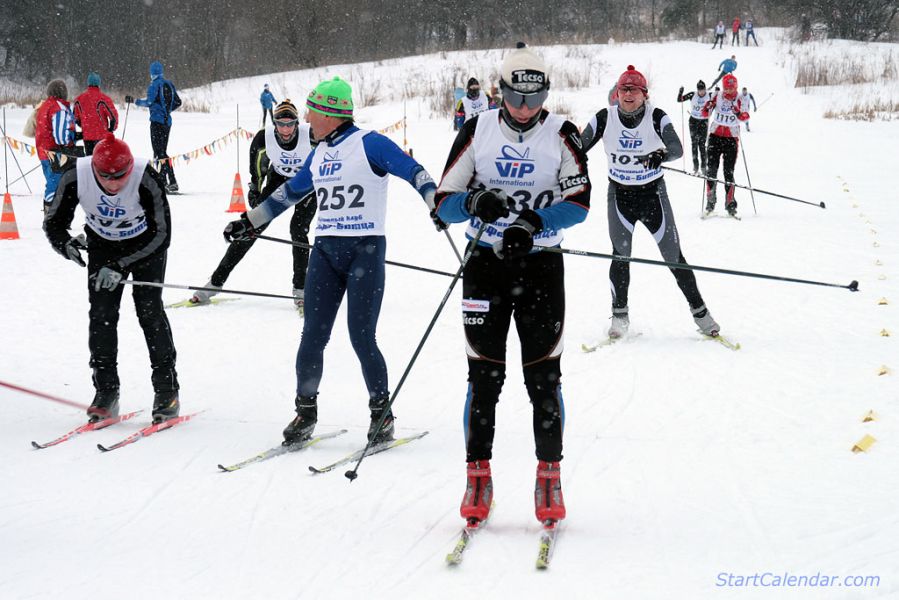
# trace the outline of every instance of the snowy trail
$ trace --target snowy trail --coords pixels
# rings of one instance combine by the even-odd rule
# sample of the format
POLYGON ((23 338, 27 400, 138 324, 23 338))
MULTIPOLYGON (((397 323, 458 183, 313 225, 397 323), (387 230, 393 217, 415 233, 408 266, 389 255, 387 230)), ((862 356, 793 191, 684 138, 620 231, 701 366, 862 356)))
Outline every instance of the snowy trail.
MULTIPOLYGON (((497 511, 457 570, 443 564, 462 523, 457 508, 465 484, 462 426, 466 365, 456 289, 396 402, 398 434, 431 431, 413 444, 366 460, 352 485, 338 472, 312 477, 306 466, 326 464, 363 444, 368 423, 364 387, 341 312, 326 353, 318 431, 347 428, 347 435, 225 475, 216 464, 237 461, 276 444, 293 408, 294 361, 301 325, 289 301, 251 298, 207 308, 169 311, 176 344, 184 410, 207 412, 186 424, 105 456, 95 448, 137 431, 146 416, 36 452, 29 440, 50 440, 83 420, 79 411, 0 389, 0 481, 5 482, 0 499, 0 598, 454 598, 458 596, 668 598, 899 598, 897 395, 899 316, 899 215, 893 178, 899 122, 843 122, 820 118, 834 90, 801 94, 771 39, 759 48, 710 51, 705 42, 546 48, 547 61, 600 70, 600 84, 580 91, 554 89, 549 101, 562 103, 579 126, 599 108, 613 76, 631 63, 650 77, 651 99, 681 125, 676 89, 710 77, 721 58, 737 53, 740 78, 763 104, 743 140, 753 185, 827 205, 826 211, 756 194, 757 217, 747 191, 737 192, 743 220, 699 219, 701 182, 673 172, 665 176, 687 260, 695 264, 860 285, 860 292, 697 273, 700 291, 726 334, 743 345, 737 353, 701 339, 668 269, 633 265, 630 316, 638 337, 585 355, 579 344, 602 338, 609 317, 608 262, 566 255, 567 313, 563 384, 566 407, 566 440, 563 479, 568 515, 550 571, 534 571, 539 527, 533 515, 534 458, 531 419, 514 335, 508 343, 509 370, 498 412, 493 462, 497 511), (766 573, 878 575, 879 587, 791 588, 717 587, 718 573, 766 573), (866 433, 878 439, 869 453, 853 454, 849 449, 866 433)), ((83 271, 52 253, 42 235, 39 200, 17 183, 12 189, 21 241, 0 243, 0 379, 85 403, 92 398, 86 343, 87 303, 83 271)), ((177 169, 184 194, 171 199, 175 230, 166 281, 203 285, 225 250, 221 235, 237 158, 232 146, 177 169)), ((378 336, 395 385, 450 282, 442 277, 389 267, 378 336)), ((410 187, 391 182, 387 258, 453 272, 459 263, 410 187)), ((233 102, 255 107, 255 79, 225 82, 208 92, 221 113, 177 115, 170 148, 187 151, 234 128, 233 102)), ((123 409, 150 408, 147 354, 130 299, 125 297, 119 327, 123 409)), ((290 251, 280 244, 259 241, 227 282, 235 289, 290 293, 290 251)), ((410 102, 408 139, 417 159, 438 177, 454 136, 447 120, 429 118, 423 100, 410 102)), ((589 156, 594 193, 590 218, 566 234, 565 247, 608 253, 603 156, 596 150, 589 156)), ((448 59, 431 56, 362 67, 391 82, 424 71, 436 81, 448 59)), ((372 128, 394 123, 403 106, 396 102, 360 110, 359 121, 372 128)), ((131 110, 127 138, 139 154, 150 150, 145 111, 131 110)), ((498 65, 498 53, 449 54, 487 74, 498 65)), ((634 237, 635 256, 659 259, 652 237, 640 227, 634 237)), ((300 98, 322 72, 284 75, 300 98)), ((10 132, 20 131, 27 112, 10 109, 10 132)), ((282 217, 266 233, 287 239, 288 221, 282 217)), ((185 299, 185 291, 165 290, 166 303, 185 299)), ((460 249, 464 244, 461 226, 450 231, 460 249)), ((244 181, 248 144, 240 143, 244 181)), ((736 181, 747 183, 740 158, 736 181)))

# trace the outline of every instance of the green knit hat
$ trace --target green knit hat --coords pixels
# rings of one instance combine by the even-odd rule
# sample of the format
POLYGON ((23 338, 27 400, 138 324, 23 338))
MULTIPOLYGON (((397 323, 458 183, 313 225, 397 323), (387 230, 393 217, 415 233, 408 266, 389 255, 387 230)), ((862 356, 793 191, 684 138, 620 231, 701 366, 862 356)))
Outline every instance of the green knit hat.
POLYGON ((324 81, 318 84, 309 95, 306 102, 307 108, 316 112, 330 116, 352 118, 353 110, 352 89, 348 83, 336 76, 332 79, 324 81))

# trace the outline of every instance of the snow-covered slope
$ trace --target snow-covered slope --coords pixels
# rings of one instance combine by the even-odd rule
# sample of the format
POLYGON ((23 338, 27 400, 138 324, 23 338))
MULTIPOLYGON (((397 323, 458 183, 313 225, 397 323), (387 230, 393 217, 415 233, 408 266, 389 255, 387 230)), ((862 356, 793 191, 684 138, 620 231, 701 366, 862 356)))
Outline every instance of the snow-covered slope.
MULTIPOLYGON (((496 514, 459 569, 450 570, 442 562, 461 526, 458 505, 465 485, 461 418, 467 376, 457 289, 396 401, 399 433, 430 430, 424 440, 365 461, 354 484, 337 473, 314 476, 305 467, 329 462, 363 442, 368 422, 364 385, 341 318, 328 348, 320 399, 320 432, 346 426, 350 433, 299 455, 290 455, 231 474, 220 473, 215 464, 235 462, 276 443, 292 414, 294 360, 301 324, 288 301, 247 298, 213 307, 169 312, 176 341, 183 411, 207 411, 191 423, 106 455, 95 448, 138 430, 145 417, 38 452, 28 442, 49 440, 83 420, 80 411, 0 388, 0 565, 0 598, 389 598, 728 598, 760 593, 772 598, 884 598, 898 595, 899 406, 897 402, 899 271, 897 192, 893 186, 899 123, 824 121, 819 101, 792 88, 795 78, 773 44, 711 52, 706 42, 541 48, 555 73, 587 73, 581 85, 555 85, 550 100, 582 126, 601 107, 615 75, 631 63, 649 76, 651 101, 682 123, 676 88, 712 78, 721 59, 737 53, 739 78, 762 104, 743 143, 753 185, 826 205, 826 211, 759 194, 737 193, 743 220, 700 220, 701 183, 673 173, 666 176, 686 256, 691 263, 861 286, 860 292, 699 273, 699 287, 725 334, 743 344, 737 353, 700 338, 670 271, 656 267, 632 266, 631 320, 641 337, 585 355, 578 346, 601 335, 610 314, 606 261, 566 256, 568 308, 563 377, 567 413, 563 484, 569 513, 550 572, 534 571, 538 526, 533 514, 534 459, 530 409, 521 376, 515 335, 508 342, 512 364, 498 411, 494 461, 496 514), (736 588, 718 585, 728 577, 768 573, 839 577, 827 592, 795 587, 736 588), (878 587, 851 587, 845 576, 878 576, 878 587), (866 454, 849 450, 866 433, 878 440, 866 454)), ((54 254, 41 233, 40 174, 28 176, 34 195, 17 182, 12 188, 21 241, 0 242, 0 379, 89 404, 91 398, 84 271, 54 254)), ((501 51, 419 57, 375 65, 339 67, 226 82, 201 92, 217 112, 176 114, 169 150, 184 153, 223 135, 235 126, 234 103, 241 105, 241 126, 258 127, 258 94, 264 81, 297 100, 324 74, 383 82, 379 101, 359 111, 360 123, 378 129, 402 116, 402 86, 438 86, 449 61, 486 80, 498 70, 501 51)), ((221 235, 238 154, 234 145, 176 168, 184 195, 171 198, 174 226, 167 281, 203 285, 225 250, 221 235)), ((395 385, 445 291, 449 279, 391 267, 378 334, 395 385)), ((393 181, 388 219, 388 259, 455 271, 456 259, 409 186, 393 181)), ((119 326, 123 409, 149 409, 152 397, 146 351, 130 300, 125 299, 119 326)), ((431 100, 409 97, 407 139, 416 157, 438 178, 453 139, 449 117, 432 117, 431 100)), ((230 288, 290 293, 290 251, 260 240, 227 281, 230 288)), ((598 149, 590 156, 595 208, 585 223, 568 232, 565 247, 607 252, 604 158, 598 149)), ((150 154, 146 111, 130 110, 126 138, 138 154, 150 154)), ((651 237, 638 227, 635 256, 659 258, 651 237)), ((9 134, 18 138, 26 111, 8 110, 9 134)), ((289 237, 287 217, 267 230, 272 236, 289 237)), ((185 298, 187 292, 165 291, 167 303, 185 298)), ((240 142, 240 162, 245 175, 247 143, 240 142)), ((16 155, 27 171, 37 160, 16 155)), ((741 159, 737 182, 748 181, 741 159)), ((461 225, 451 231, 461 246, 461 225)))

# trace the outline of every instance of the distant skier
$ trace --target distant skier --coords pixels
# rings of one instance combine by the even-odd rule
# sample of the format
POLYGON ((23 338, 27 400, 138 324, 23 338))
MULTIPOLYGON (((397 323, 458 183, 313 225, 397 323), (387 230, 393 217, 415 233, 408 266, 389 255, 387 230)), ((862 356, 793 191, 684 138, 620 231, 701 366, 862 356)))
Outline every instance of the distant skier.
POLYGON ((737 67, 737 63, 735 55, 730 56, 732 57, 722 60, 719 64, 719 73, 710 86, 713 87, 725 76, 735 71, 737 67))
POLYGON ((745 44, 748 48, 749 42, 749 38, 752 37, 755 46, 759 46, 754 32, 754 27, 752 19, 748 19, 745 23, 745 32, 746 30, 745 44))
MULTIPOLYGON (((249 205, 253 208, 299 171, 315 144, 310 126, 306 124, 298 125, 298 109, 287 99, 275 108, 272 125, 262 129, 255 135, 249 150, 250 181, 248 195, 249 205)), ((222 260, 204 287, 211 288, 221 288, 234 268, 243 258, 255 242, 255 238, 231 242, 222 260)), ((309 244, 308 235, 310 224, 315 214, 317 202, 311 197, 296 204, 290 226, 291 239, 295 242, 309 244)), ((303 315, 305 299, 305 281, 309 257, 309 249, 293 246, 293 294, 298 311, 303 315)), ((208 303, 217 292, 197 291, 191 299, 191 303, 200 304, 208 303)), ((261 233, 266 227, 257 228, 257 233, 261 233)))
POLYGON ((271 120, 274 121, 273 108, 277 103, 277 101, 270 90, 270 85, 266 83, 260 97, 260 102, 263 113, 263 127, 265 126, 267 117, 271 117, 271 120))
POLYGON ((716 46, 723 49, 723 44, 725 36, 725 26, 723 21, 719 20, 716 26, 714 31, 715 35, 715 39, 713 43, 712 49, 715 49, 716 46))
MULTIPOLYGON (((749 93, 747 88, 744 86, 739 96, 742 105, 747 113, 749 112, 750 102, 752 106, 753 112, 757 112, 757 107, 756 102, 753 95, 749 93)), ((749 120, 745 120, 744 123, 747 131, 750 131, 749 120)))
MULTIPOLYGON (((117 416, 119 411, 119 379, 117 369, 119 310, 124 287, 119 283, 131 273, 136 281, 164 282, 167 253, 171 237, 171 219, 162 176, 150 166, 148 159, 134 159, 127 144, 108 133, 95 147, 93 156, 78 159, 75 168, 63 173, 57 193, 45 216, 43 228, 53 248, 64 257, 87 269, 90 326, 88 340, 96 396, 86 413, 91 421, 117 416), (72 238, 68 232, 78 205, 84 211, 86 223, 82 234, 72 238), (87 250, 87 264, 82 257, 81 250, 87 250)), ((180 408, 178 379, 175 368, 176 352, 169 323, 163 307, 161 287, 133 286, 132 291, 138 319, 149 351, 154 397, 152 416, 155 423, 178 416, 180 408)))
POLYGON ((741 29, 742 29, 741 22, 739 17, 735 17, 732 23, 732 34, 731 45, 739 46, 740 38, 739 34, 741 29))
POLYGON ((482 89, 477 79, 473 77, 468 80, 465 97, 464 95, 456 104, 455 121, 455 129, 459 129, 464 123, 480 113, 495 107, 491 98, 482 89))
MULTIPOLYGON (((641 221, 653 236, 665 261, 669 262, 686 263, 680 245, 680 241, 661 168, 662 163, 681 158, 683 149, 669 116, 662 110, 648 103, 647 79, 630 64, 618 79, 619 106, 599 110, 582 131, 581 138, 585 153, 602 140, 607 155, 609 184, 608 195, 608 226, 614 255, 631 257, 633 233, 636 223, 641 221)), ((630 277, 628 261, 612 261, 609 274, 612 291, 612 319, 608 334, 613 340, 624 336, 629 328, 628 292, 630 277)), ((672 273, 689 304, 694 321, 705 335, 716 336, 721 329, 702 300, 693 270, 671 268, 672 273)))
POLYGON ((678 102, 690 101, 690 109, 689 126, 694 174, 701 174, 705 175, 707 167, 707 157, 706 144, 708 132, 708 117, 702 115, 702 108, 708 100, 706 84, 700 79, 697 83, 695 92, 683 93, 684 88, 680 87, 677 99, 678 102))
POLYGON ((711 116, 708 149, 708 169, 707 176, 711 179, 706 181, 706 212, 711 213, 714 209, 717 201, 715 180, 718 172, 719 161, 723 159, 723 167, 725 182, 725 208, 730 216, 736 216, 737 202, 735 198, 734 169, 737 157, 740 131, 740 122, 749 120, 749 116, 738 97, 738 82, 735 76, 728 74, 722 79, 723 90, 713 95, 703 108, 703 115, 711 116))
POLYGON ((575 124, 543 108, 551 88, 546 64, 535 52, 522 44, 507 55, 501 66, 502 109, 485 112, 464 124, 451 147, 438 191, 438 216, 448 223, 467 222, 466 238, 473 239, 482 223, 489 223, 464 270, 462 307, 468 364, 468 387, 464 415, 467 482, 459 513, 468 521, 483 521, 489 515, 492 493, 491 465, 496 421, 496 408, 506 376, 507 353, 506 340, 513 319, 520 342, 524 381, 533 411, 533 432, 536 449, 535 516, 542 523, 559 521, 566 516, 560 476, 563 445, 564 407, 561 384, 561 360, 565 322, 564 258, 559 254, 533 251, 541 247, 558 247, 563 240, 563 229, 582 223, 588 215, 591 187, 575 124))
POLYGON ((49 82, 46 91, 47 97, 36 110, 34 138, 38 156, 46 182, 44 196, 45 208, 54 198, 62 173, 61 159, 76 154, 75 139, 74 117, 68 101, 67 87, 64 81, 57 79, 49 82))
POLYGON ((126 103, 133 102, 138 106, 148 107, 150 111, 150 135, 154 158, 161 167, 160 171, 167 180, 166 192, 175 193, 180 190, 167 151, 170 132, 173 123, 171 113, 181 107, 181 100, 173 83, 163 76, 164 71, 163 66, 159 61, 153 61, 150 65, 149 70, 151 82, 147 90, 146 98, 134 100, 131 96, 126 96, 126 103))
POLYGON ((73 112, 76 124, 82 128, 83 140, 86 155, 91 155, 96 144, 105 137, 106 133, 116 131, 118 124, 118 112, 112 100, 100 90, 101 79, 98 73, 90 72, 87 78, 88 89, 78 96, 73 103, 73 112))
POLYGON ((311 436, 317 421, 317 398, 323 370, 323 356, 341 303, 346 296, 348 329, 352 345, 361 365, 366 386, 371 419, 368 434, 373 443, 393 439, 394 415, 388 405, 390 397, 386 364, 376 341, 376 331, 385 285, 386 218, 388 173, 409 182, 432 208, 436 185, 426 170, 388 138, 376 132, 361 130, 354 124, 352 90, 348 83, 336 77, 319 83, 306 99, 306 119, 318 144, 307 157, 300 170, 253 209, 225 227, 224 235, 227 241, 249 239, 263 226, 295 204, 307 201, 318 202, 315 242, 306 279, 305 319, 296 362, 297 381, 295 402, 296 416, 283 431, 284 443, 288 445, 304 441, 311 436), (383 416, 383 426, 379 431, 376 426, 383 416))

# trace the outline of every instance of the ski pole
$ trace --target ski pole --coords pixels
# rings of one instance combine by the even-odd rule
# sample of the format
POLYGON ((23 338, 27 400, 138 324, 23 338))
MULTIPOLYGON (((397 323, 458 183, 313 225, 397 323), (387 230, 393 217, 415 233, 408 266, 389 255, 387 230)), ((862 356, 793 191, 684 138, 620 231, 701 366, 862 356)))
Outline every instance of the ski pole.
POLYGON ((757 214, 756 205, 754 197, 754 192, 752 186, 751 179, 748 170, 748 166, 745 154, 744 144, 743 144, 738 141, 740 148, 744 164, 744 168, 746 172, 747 179, 749 186, 750 192, 754 210, 754 214, 758 215, 757 214))
POLYGON ((211 287, 193 286, 136 280, 124 279, 118 283, 128 285, 178 289, 197 291, 209 291, 219 293, 275 298, 289 299, 294 300, 294 296, 257 292, 215 288, 211 287))
MULTIPOLYGON (((453 273, 442 271, 394 261, 385 260, 385 263, 394 266, 445 276, 453 277, 453 273)), ((258 239, 296 246, 301 248, 312 249, 315 247, 309 244, 270 236, 257 234, 254 237, 258 239)))
POLYGON ((468 245, 465 255, 437 309, 410 360, 376 426, 375 431, 353 469, 347 471, 345 475, 351 482, 358 477, 358 470, 369 449, 383 426, 385 420, 402 386, 431 332, 437 320, 449 298, 465 267, 486 228, 487 224, 482 223, 475 236, 468 245))
POLYGON ((128 116, 130 109, 131 102, 127 102, 126 105, 126 110, 125 117, 123 121, 123 126, 122 130, 121 139, 124 140, 125 132, 125 131, 127 127, 128 116))
POLYGON ((19 177, 16 179, 9 182, 9 185, 11 185, 19 181, 19 180, 23 180, 25 177, 41 167, 40 163, 34 167, 28 171, 24 173, 19 177))
POLYGON ((757 108, 763 105, 774 95, 774 92, 772 92, 768 97, 755 107, 757 111, 757 108))
POLYGON ((87 410, 89 407, 83 404, 55 396, 2 381, 0 381, 0 386, 2 386, 13 390, 59 403, 75 407, 80 409, 87 410))
POLYGON ((629 262, 698 271, 704 271, 716 273, 796 283, 829 287, 844 288, 854 292, 858 291, 858 281, 854 280, 846 285, 757 273, 688 264, 605 254, 573 249, 565 249, 558 247, 535 247, 535 250, 563 254, 570 254, 594 258, 599 258, 624 262, 629 262))
POLYGON ((691 177, 695 177, 709 181, 730 185, 744 189, 757 191, 760 193, 800 203, 818 207, 825 209, 826 207, 824 202, 815 203, 784 195, 764 190, 758 188, 754 188, 735 183, 723 182, 720 180, 703 175, 695 175, 686 171, 662 165, 662 169, 683 174, 691 177))

